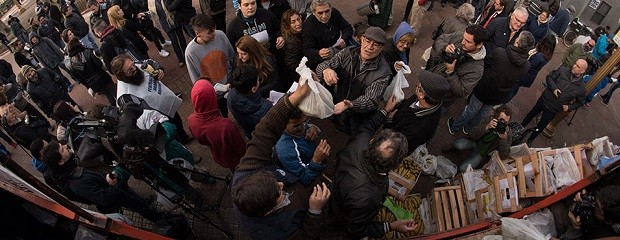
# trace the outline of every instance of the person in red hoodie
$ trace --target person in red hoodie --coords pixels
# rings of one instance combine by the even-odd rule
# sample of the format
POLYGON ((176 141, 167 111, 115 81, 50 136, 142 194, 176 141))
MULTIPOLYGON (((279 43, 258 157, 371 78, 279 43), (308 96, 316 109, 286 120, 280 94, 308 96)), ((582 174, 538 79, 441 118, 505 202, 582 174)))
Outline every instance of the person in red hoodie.
POLYGON ((194 108, 194 112, 188 116, 188 122, 191 133, 201 144, 209 146, 211 150, 213 160, 219 165, 233 171, 245 153, 245 143, 241 134, 234 123, 229 119, 221 116, 218 106, 216 92, 211 82, 208 79, 200 78, 195 82, 191 92, 191 97, 194 108))

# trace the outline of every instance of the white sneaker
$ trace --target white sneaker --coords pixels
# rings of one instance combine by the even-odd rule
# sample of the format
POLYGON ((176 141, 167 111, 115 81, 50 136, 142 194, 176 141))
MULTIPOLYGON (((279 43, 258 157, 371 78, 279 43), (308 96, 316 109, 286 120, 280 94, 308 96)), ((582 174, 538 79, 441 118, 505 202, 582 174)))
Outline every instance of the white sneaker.
POLYGON ((159 51, 159 55, 163 57, 164 57, 164 58, 169 56, 169 53, 163 49, 159 51))
POLYGON ((167 40, 161 45, 166 46, 170 46, 172 44, 170 40, 167 40))

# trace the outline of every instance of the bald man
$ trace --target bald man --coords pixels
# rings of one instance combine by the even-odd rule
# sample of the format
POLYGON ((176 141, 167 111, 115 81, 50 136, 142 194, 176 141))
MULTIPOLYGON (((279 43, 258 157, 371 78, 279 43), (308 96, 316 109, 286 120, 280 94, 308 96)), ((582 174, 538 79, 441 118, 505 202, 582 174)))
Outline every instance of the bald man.
POLYGON ((524 119, 521 124, 525 127, 529 124, 532 119, 542 112, 542 115, 535 131, 532 133, 527 142, 530 147, 532 141, 540 134, 557 113, 562 111, 567 112, 577 109, 583 105, 585 101, 585 85, 582 78, 588 67, 588 63, 583 59, 578 59, 571 68, 561 66, 557 69, 552 71, 546 78, 547 87, 534 106, 524 119))

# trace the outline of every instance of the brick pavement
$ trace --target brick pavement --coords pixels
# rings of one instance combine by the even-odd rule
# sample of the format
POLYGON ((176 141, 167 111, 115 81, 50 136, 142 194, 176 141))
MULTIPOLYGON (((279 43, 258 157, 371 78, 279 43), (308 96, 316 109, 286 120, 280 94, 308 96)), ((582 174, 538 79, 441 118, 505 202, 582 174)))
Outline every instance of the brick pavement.
MULTIPOLYGON (((608 107, 602 105, 598 98, 593 101, 591 108, 579 110, 572 126, 568 126, 564 123, 560 123, 554 139, 537 138, 533 145, 557 147, 584 142, 601 136, 608 135, 612 141, 620 142, 620 97, 616 94, 608 107)), ((179 67, 174 56, 163 58, 159 56, 151 43, 147 41, 151 50, 148 54, 166 67, 166 77, 164 81, 173 91, 182 93, 184 101, 179 112, 184 119, 192 112, 189 94, 191 90, 191 84, 185 67, 179 67)), ((445 17, 454 14, 454 9, 448 5, 444 9, 437 3, 435 9, 427 14, 422 25, 423 30, 418 37, 418 41, 412 48, 410 58, 410 65, 415 71, 407 77, 412 87, 417 81, 415 77, 423 63, 420 57, 425 49, 431 45, 430 35, 432 31, 445 17)), ((566 49, 560 41, 551 62, 542 69, 536 82, 530 89, 522 89, 510 104, 514 111, 513 120, 520 121, 533 105, 542 91, 540 83, 548 72, 559 65, 560 59, 566 49)), ((448 134, 445 122, 448 117, 458 117, 462 109, 466 104, 464 100, 454 104, 449 112, 442 119, 435 136, 428 144, 430 154, 441 155, 439 150, 443 145, 453 141, 457 137, 448 134)), ((201 146, 195 141, 187 145, 195 154, 206 159, 197 165, 218 176, 227 176, 228 172, 210 160, 210 151, 205 146, 201 146)), ((229 189, 223 198, 221 210, 223 218, 230 227, 237 239, 246 239, 247 237, 242 231, 232 211, 229 189)), ((324 134, 332 146, 332 151, 336 152, 343 148, 346 136, 336 131, 329 122, 320 120, 315 121, 322 129, 324 134)), ((355 14, 355 6, 365 0, 341 1, 333 0, 333 6, 339 9, 351 24, 366 19, 355 14)), ((96 103, 105 103, 105 99, 102 95, 94 98, 87 94, 84 86, 76 86, 70 95, 86 109, 96 103)), ((200 221, 191 221, 198 239, 221 239, 224 237, 217 230, 200 221)), ((29 158, 25 152, 20 149, 15 149, 13 154, 15 159, 36 176, 41 176, 29 165, 29 158)), ((324 228, 323 239, 341 239, 346 238, 338 226, 331 225, 324 228)), ((212 203, 215 199, 214 192, 225 187, 221 182, 214 186, 195 184, 212 203)), ((414 191, 426 195, 433 186, 433 178, 422 176, 414 191)), ((393 8, 393 18, 396 26, 403 15, 406 0, 395 0, 393 8)), ((146 184, 132 180, 130 184, 136 188, 141 195, 153 194, 146 184)), ((129 213, 130 218, 140 227, 150 228, 149 223, 133 213, 129 213)), ((336 159, 330 158, 326 175, 332 176, 336 159)), ((228 4, 227 20, 233 19, 232 4, 228 4)), ((14 64, 13 57, 5 54, 1 57, 14 64)), ((25 1, 27 7, 33 8, 33 0, 25 1)), ((210 213, 206 213, 218 223, 222 221, 210 213)), ((390 27, 387 31, 389 35, 394 32, 395 27, 390 27)), ((25 14, 20 17, 24 23, 28 16, 25 14)), ((414 90, 410 88, 405 92, 409 95, 414 90)), ((194 0, 194 6, 198 9, 198 2, 194 0)), ((331 223, 330 219, 326 218, 324 223, 331 223)), ((458 163, 461 159, 452 159, 458 163)), ((15 64, 13 70, 18 71, 15 64)))

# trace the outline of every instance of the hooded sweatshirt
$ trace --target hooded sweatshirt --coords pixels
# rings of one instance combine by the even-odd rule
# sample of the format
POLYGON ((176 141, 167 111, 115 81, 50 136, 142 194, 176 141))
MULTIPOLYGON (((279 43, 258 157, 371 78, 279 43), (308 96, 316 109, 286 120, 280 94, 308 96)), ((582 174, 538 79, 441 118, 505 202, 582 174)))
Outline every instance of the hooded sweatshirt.
POLYGON ((61 64, 64 58, 64 54, 62 51, 53 41, 46 37, 40 37, 36 32, 31 32, 29 35, 30 44, 32 39, 36 37, 40 41, 36 44, 32 44, 32 51, 35 56, 45 67, 52 68, 56 68, 60 64, 61 64))
POLYGON ((393 37, 392 42, 388 42, 387 46, 384 49, 382 53, 392 71, 392 76, 395 76, 396 72, 393 65, 397 61, 403 61, 407 65, 409 65, 409 49, 403 52, 399 51, 396 46, 398 42, 402 36, 408 33, 414 33, 410 25, 406 21, 402 21, 396 30, 393 37))
POLYGON ((481 79, 474 89, 474 93, 477 98, 485 104, 492 105, 502 104, 503 102, 511 91, 517 85, 520 78, 529 71, 530 65, 527 51, 515 46, 509 46, 505 49, 501 48, 495 48, 492 52, 486 63, 483 75, 481 79))
POLYGON ((188 121, 189 129, 192 134, 201 144, 206 145, 210 148, 213 159, 218 165, 233 170, 238 165, 241 158, 245 153, 245 143, 239 131, 236 126, 230 119, 222 117, 218 107, 217 96, 212 84, 208 80, 200 79, 194 83, 191 93, 191 97, 194 108, 194 112, 188 116, 188 121))

